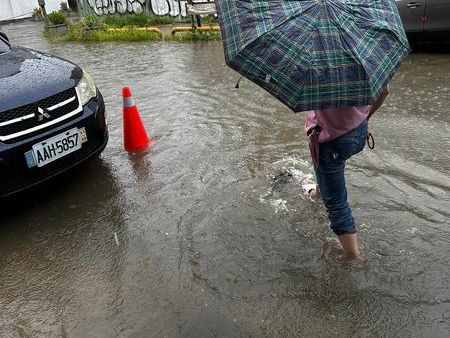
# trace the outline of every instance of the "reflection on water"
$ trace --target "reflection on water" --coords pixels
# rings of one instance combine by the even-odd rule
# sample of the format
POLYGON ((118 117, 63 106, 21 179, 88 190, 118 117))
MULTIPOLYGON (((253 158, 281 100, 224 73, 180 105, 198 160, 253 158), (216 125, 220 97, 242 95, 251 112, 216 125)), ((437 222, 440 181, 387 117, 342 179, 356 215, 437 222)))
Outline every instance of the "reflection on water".
MULTIPOLYGON (((2 210, 2 235, 0 239, 0 262, 2 274, 0 288, 2 310, 0 316, 2 336, 67 336, 74 324, 72 314, 80 314, 76 324, 79 328, 79 335, 91 335, 97 332, 102 335, 115 334, 115 330, 92 322, 90 317, 83 317, 89 313, 95 313, 100 307, 121 317, 123 262, 128 243, 123 207, 116 181, 108 165, 99 160, 95 160, 59 179, 8 201, 2 210), (122 239, 118 247, 114 240, 114 232, 122 239)), ((112 323, 119 322, 115 316, 111 316, 112 323)))
POLYGON ((450 54, 415 54, 410 56, 393 82, 387 104, 375 115, 370 127, 377 143, 374 151, 369 150, 349 161, 347 179, 350 198, 367 262, 342 263, 322 205, 301 196, 300 180, 313 174, 303 128, 304 116, 293 113, 245 79, 237 91, 234 86, 238 76, 224 65, 221 43, 53 44, 24 32, 39 28, 36 23, 22 23, 4 28, 14 42, 70 58, 92 74, 105 98, 111 139, 100 159, 88 163, 74 173, 10 204, 2 217, 0 244, 0 331, 2 336, 197 337, 309 337, 448 336, 450 311, 449 264, 450 157, 449 150, 450 54), (120 92, 123 85, 130 85, 153 145, 147 155, 129 156, 122 150, 122 112, 120 92))

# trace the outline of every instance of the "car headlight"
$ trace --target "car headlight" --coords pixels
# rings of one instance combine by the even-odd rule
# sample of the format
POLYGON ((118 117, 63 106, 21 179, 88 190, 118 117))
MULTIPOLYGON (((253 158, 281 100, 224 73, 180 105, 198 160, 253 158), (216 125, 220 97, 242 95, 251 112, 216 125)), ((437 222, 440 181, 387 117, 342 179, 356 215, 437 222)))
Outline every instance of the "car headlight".
POLYGON ((92 78, 87 72, 83 71, 83 75, 79 83, 77 84, 76 89, 81 105, 85 105, 89 100, 95 97, 96 97, 96 87, 94 82, 92 78))

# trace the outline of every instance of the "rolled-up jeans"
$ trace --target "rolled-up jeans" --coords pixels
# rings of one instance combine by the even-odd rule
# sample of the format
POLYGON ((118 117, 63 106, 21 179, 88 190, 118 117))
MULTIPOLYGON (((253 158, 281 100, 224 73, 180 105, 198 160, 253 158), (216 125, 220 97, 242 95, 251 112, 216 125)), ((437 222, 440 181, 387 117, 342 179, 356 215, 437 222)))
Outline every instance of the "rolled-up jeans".
POLYGON ((355 223, 347 200, 347 192, 344 173, 345 167, 345 162, 353 155, 361 152, 364 148, 368 133, 368 121, 364 120, 359 126, 345 134, 331 141, 319 144, 319 164, 315 169, 316 178, 319 186, 321 197, 327 210, 331 228, 336 235, 356 233, 355 223))

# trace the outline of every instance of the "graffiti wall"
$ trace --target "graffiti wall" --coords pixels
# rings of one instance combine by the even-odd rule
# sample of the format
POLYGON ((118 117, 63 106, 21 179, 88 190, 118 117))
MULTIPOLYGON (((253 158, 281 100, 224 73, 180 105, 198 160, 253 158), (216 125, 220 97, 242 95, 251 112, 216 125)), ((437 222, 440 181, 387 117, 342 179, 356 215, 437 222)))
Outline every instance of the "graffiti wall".
POLYGON ((181 16, 186 17, 186 5, 187 1, 178 0, 78 0, 80 10, 82 15, 91 15, 102 16, 128 14, 142 14, 164 16, 169 15, 175 17, 181 16))
POLYGON ((186 1, 163 0, 146 0, 149 1, 151 11, 156 15, 160 15, 160 16, 164 15, 177 16, 181 15, 182 16, 186 16, 186 1))
POLYGON ((140 14, 144 12, 145 4, 146 0, 88 0, 88 5, 91 10, 97 15, 103 15, 120 14, 131 13, 140 14))

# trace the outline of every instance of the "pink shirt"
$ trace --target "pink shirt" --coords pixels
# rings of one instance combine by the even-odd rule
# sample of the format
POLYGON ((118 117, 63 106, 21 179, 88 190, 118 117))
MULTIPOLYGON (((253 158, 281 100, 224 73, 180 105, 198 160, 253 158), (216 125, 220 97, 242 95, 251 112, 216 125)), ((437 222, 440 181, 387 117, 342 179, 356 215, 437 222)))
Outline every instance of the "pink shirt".
MULTIPOLYGON (((313 162, 316 167, 319 165, 319 144, 334 140, 359 126, 368 116, 371 106, 367 105, 368 106, 355 106, 339 108, 315 110, 306 112, 306 116, 305 129, 309 138, 309 145, 313 162)), ((389 84, 384 89, 382 95, 387 95, 389 92, 389 84)))
POLYGON ((359 106, 357 107, 350 107, 327 109, 308 111, 306 117, 305 129, 308 134, 308 131, 317 126, 321 127, 321 131, 318 135, 318 142, 321 143, 327 142, 337 138, 357 127, 367 118, 371 106, 359 106))
MULTIPOLYGON (((317 136, 318 143, 322 143, 330 141, 339 137, 359 126, 368 116, 371 106, 367 105, 368 106, 359 106, 327 109, 315 110, 306 112, 306 117, 305 130, 309 135, 309 131, 316 126, 320 127, 321 131, 317 136)), ((389 92, 389 84, 384 89, 382 95, 387 95, 389 92)))
POLYGON ((370 106, 358 106, 356 107, 350 107, 316 110, 306 112, 306 118, 305 129, 309 138, 309 146, 313 162, 315 167, 319 167, 319 144, 333 140, 345 134, 360 125, 368 116, 370 106))

